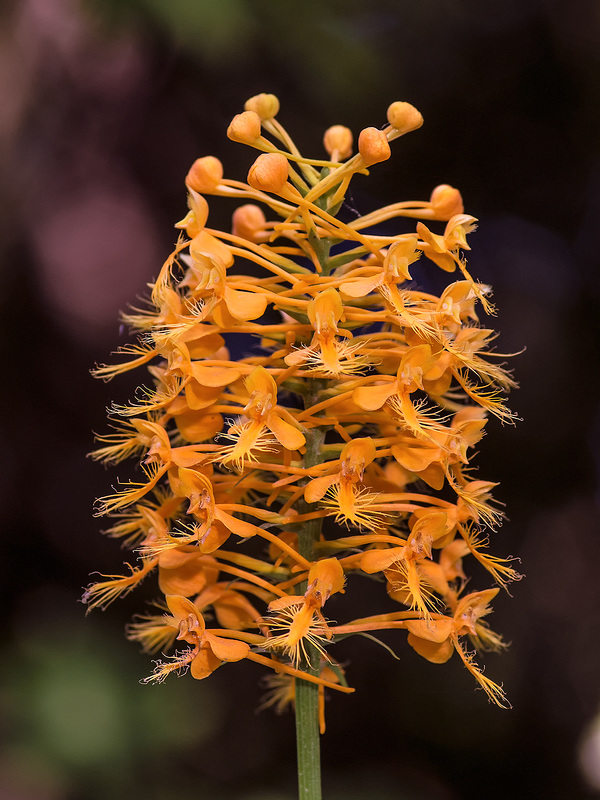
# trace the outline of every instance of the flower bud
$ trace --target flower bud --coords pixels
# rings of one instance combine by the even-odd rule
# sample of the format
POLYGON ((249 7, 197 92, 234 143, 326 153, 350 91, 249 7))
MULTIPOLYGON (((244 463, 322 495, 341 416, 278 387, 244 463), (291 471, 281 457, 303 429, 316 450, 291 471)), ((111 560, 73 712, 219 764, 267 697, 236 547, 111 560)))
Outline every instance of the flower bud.
POLYGON ((407 102, 397 101, 390 105, 387 112, 387 117, 390 125, 398 131, 401 135, 417 129, 423 125, 423 118, 420 112, 414 106, 407 102))
POLYGON ((358 148, 363 160, 367 166, 384 161, 390 158, 391 154, 391 150, 386 135, 383 131, 373 127, 369 127, 362 130, 359 135, 358 144, 358 148))
POLYGON ((430 200, 434 214, 439 218, 446 221, 455 215, 464 213, 464 208, 462 198, 458 189, 446 184, 436 186, 431 194, 430 200))
POLYGON ((247 178, 249 185, 257 190, 278 193, 282 190, 288 178, 289 170, 289 165, 287 160, 284 155, 275 153, 269 153, 267 154, 261 154, 256 160, 250 169, 247 178))
POLYGON ((327 129, 324 135, 323 142, 325 149, 330 156, 335 153, 337 154, 337 159, 346 159, 351 155, 352 151, 353 138, 352 133, 349 128, 341 125, 334 125, 327 129))
POLYGON ((188 188, 198 193, 211 193, 216 189, 223 177, 223 166, 218 158, 211 156, 206 156, 196 160, 190 169, 186 177, 186 184, 188 188))
POLYGON ((266 222, 265 216, 261 208, 254 204, 246 204, 237 208, 234 212, 232 218, 232 233, 236 236, 252 241, 256 241, 256 234, 263 229, 266 222))
POLYGON ((261 93, 248 99, 244 105, 245 111, 250 111, 254 112, 263 120, 271 119, 275 117, 279 111, 280 105, 278 98, 272 94, 261 93))
POLYGON ((255 111, 249 110, 235 115, 227 130, 227 137, 234 141, 246 144, 254 144, 261 134, 261 121, 260 117, 255 111))

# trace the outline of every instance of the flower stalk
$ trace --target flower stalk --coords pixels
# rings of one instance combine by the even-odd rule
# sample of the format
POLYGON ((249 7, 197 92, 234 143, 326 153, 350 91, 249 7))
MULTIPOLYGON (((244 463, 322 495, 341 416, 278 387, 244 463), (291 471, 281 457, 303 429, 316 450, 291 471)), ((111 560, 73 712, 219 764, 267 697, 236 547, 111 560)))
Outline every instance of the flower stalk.
POLYGON ((392 156, 390 143, 422 125, 422 115, 409 103, 392 103, 385 128, 364 128, 352 156, 353 134, 343 126, 331 126, 323 140, 328 159, 304 158, 278 119, 279 102, 273 95, 257 95, 231 123, 228 138, 259 150, 244 182, 226 178, 221 162, 211 155, 197 159, 187 175, 188 212, 178 224, 179 239, 158 274, 145 307, 132 309, 122 318, 139 336, 139 343, 120 348, 117 364, 97 367, 96 376, 109 380, 131 369, 145 369, 149 375, 131 402, 111 407, 111 428, 92 457, 115 465, 130 457, 139 460, 140 479, 99 500, 97 513, 113 520, 108 532, 133 550, 136 561, 123 575, 104 576, 86 589, 88 608, 103 607, 147 579, 156 581, 157 606, 132 624, 127 633, 147 651, 166 653, 146 682, 160 682, 172 673, 188 671, 200 681, 222 666, 251 660, 272 672, 266 705, 296 708, 300 798, 320 799, 319 735, 325 731, 324 691, 342 694, 354 691, 333 654, 337 640, 356 634, 390 630, 430 663, 444 664, 455 652, 493 703, 508 705, 503 690, 480 669, 473 651, 498 650, 505 645, 485 621, 498 590, 519 577, 510 560, 489 553, 488 540, 503 518, 491 495, 496 484, 473 475, 473 452, 490 417, 514 421, 504 396, 515 384, 492 345, 496 332, 480 323, 480 314, 493 314, 489 289, 469 273, 464 255, 477 220, 465 212, 459 190, 445 184, 435 187, 428 200, 402 201, 356 216, 344 203, 349 184, 392 156), (360 586, 374 577, 383 588, 381 614, 360 616, 360 586), (231 231, 208 226, 211 195, 234 200, 231 231), (467 568, 475 560, 485 568, 496 587, 467 592, 467 568), (432 269, 448 274, 449 283, 438 297, 426 289, 432 269), (327 618, 325 606, 336 595, 336 625, 327 618), (352 592, 345 592, 346 576, 353 575, 352 592))

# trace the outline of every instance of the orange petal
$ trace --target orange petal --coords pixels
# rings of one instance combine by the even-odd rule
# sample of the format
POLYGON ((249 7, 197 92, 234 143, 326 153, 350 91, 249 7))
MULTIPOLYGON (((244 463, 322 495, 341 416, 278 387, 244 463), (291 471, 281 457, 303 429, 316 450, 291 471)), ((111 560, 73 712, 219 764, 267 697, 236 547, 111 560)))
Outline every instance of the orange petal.
POLYGON ((188 597, 202 591, 207 583, 207 575, 202 561, 194 554, 187 554, 189 561, 170 568, 164 567, 159 562, 159 587, 161 592, 166 595, 178 595, 188 597))
POLYGON ((319 561, 312 565, 308 575, 308 588, 320 592, 324 602, 330 596, 335 593, 344 592, 344 586, 345 580, 344 571, 337 558, 327 558, 319 561))
POLYGON ((300 595, 296 596, 289 596, 279 597, 269 603, 268 608, 269 611, 274 611, 289 607, 290 606, 304 603, 305 598, 304 595, 300 595))
POLYGON ((206 554, 216 551, 229 537, 231 532, 226 526, 216 520, 210 527, 207 532, 202 538, 199 543, 199 549, 201 553, 206 554))
POLYGON ((245 385, 247 392, 251 395, 255 392, 262 394, 270 394, 275 400, 277 395, 277 387, 275 381, 268 371, 263 366, 257 366, 249 374, 245 381, 245 385))

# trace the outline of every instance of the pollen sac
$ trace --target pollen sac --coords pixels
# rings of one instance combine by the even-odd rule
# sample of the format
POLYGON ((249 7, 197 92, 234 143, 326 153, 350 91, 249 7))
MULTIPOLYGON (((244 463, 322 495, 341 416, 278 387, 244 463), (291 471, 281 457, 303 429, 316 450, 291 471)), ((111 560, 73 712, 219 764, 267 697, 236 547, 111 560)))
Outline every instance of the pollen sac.
POLYGON ((214 155, 197 159, 187 173, 178 241, 159 269, 148 299, 122 316, 139 339, 118 349, 115 365, 100 365, 94 373, 106 381, 130 370, 140 373, 139 388, 129 401, 114 405, 94 458, 116 467, 129 458, 138 465, 134 482, 110 481, 118 489, 98 502, 97 513, 111 518, 108 533, 133 551, 121 573, 103 577, 87 588, 84 598, 91 608, 103 607, 146 581, 159 606, 130 625, 129 636, 150 652, 172 652, 145 681, 157 683, 178 672, 203 681, 221 666, 232 673, 240 660, 252 660, 294 685, 292 696, 299 696, 309 683, 318 685, 323 729, 323 691, 352 692, 335 657, 338 639, 385 630, 433 664, 442 664, 455 654, 493 702, 507 704, 501 689, 478 667, 473 650, 500 649, 505 645, 487 622, 497 590, 520 577, 509 560, 488 551, 490 535, 504 517, 492 498, 495 482, 475 474, 474 458, 486 425, 515 419, 504 400, 515 381, 492 346, 497 332, 480 324, 481 310, 491 313, 490 289, 471 276, 466 262, 477 220, 465 212, 459 190, 444 183, 434 187, 429 199, 400 199, 360 215, 340 213, 354 176, 391 157, 390 142, 422 125, 422 115, 408 102, 391 103, 386 128, 366 127, 358 138, 358 153, 352 156, 352 132, 340 124, 327 129, 322 141, 330 160, 304 157, 278 118, 279 100, 265 92, 250 98, 228 127, 228 139, 254 148, 246 181, 230 178, 214 155), (231 230, 207 225, 213 195, 230 204, 231 230), (494 587, 471 585, 474 563, 494 587))

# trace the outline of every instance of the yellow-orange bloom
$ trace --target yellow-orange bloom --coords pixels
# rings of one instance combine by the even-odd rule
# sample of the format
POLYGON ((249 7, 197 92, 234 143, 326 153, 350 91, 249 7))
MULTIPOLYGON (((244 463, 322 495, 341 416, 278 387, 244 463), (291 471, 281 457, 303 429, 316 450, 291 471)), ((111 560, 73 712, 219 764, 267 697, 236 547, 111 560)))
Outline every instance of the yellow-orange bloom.
POLYGON ((500 587, 519 577, 508 560, 488 553, 488 532, 503 520, 491 494, 496 483, 473 475, 473 452, 489 416, 513 421, 503 397, 515 382, 491 348, 496 333, 480 324, 478 310, 491 311, 490 288, 476 282, 466 268, 467 236, 476 228, 457 188, 440 182, 424 200, 401 200, 345 221, 341 209, 352 180, 391 157, 391 143, 422 125, 423 117, 409 102, 393 102, 382 120, 360 131, 354 156, 352 131, 336 124, 322 137, 327 158, 305 158, 280 122, 278 97, 257 93, 228 126, 228 139, 254 148, 245 180, 230 179, 220 160, 210 155, 195 160, 186 177, 188 212, 176 225, 179 239, 159 271, 147 302, 122 317, 141 338, 120 348, 117 365, 97 367, 96 375, 106 380, 141 367, 148 375, 129 403, 111 406, 111 430, 101 436, 94 458, 113 464, 137 458, 143 476, 100 500, 97 513, 114 517, 108 532, 136 552, 124 574, 102 576, 85 591, 89 607, 104 606, 146 580, 154 582, 163 598, 152 613, 139 616, 127 633, 150 653, 186 643, 187 649, 158 664, 150 683, 187 668, 202 680, 222 664, 250 660, 276 672, 279 705, 305 691, 307 682, 319 685, 319 723, 324 730, 323 691, 352 692, 331 653, 339 636, 401 628, 416 653, 438 664, 456 652, 493 701, 504 703, 503 691, 484 676, 463 643, 465 635, 483 649, 503 646, 484 621, 498 588, 464 594, 471 562, 477 561, 500 587), (323 615, 326 602, 341 617, 355 616, 346 595, 361 601, 361 586, 373 578, 381 589, 381 613, 334 624, 323 615), (233 202, 230 229, 220 230, 209 224, 211 196, 233 202), (436 266, 442 279, 460 275, 435 294, 425 283, 436 266), (206 627, 212 616, 220 627, 206 627))

